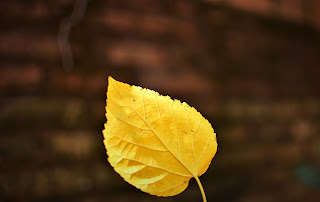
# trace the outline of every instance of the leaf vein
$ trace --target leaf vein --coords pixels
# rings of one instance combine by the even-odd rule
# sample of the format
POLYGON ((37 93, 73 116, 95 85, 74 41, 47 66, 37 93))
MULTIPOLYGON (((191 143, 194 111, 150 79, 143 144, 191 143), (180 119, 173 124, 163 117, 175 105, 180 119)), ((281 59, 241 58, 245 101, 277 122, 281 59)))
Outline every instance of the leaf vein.
MULTIPOLYGON (((191 135, 191 139, 192 147, 193 156, 195 163, 195 167, 196 173, 198 173, 197 168, 197 162, 195 157, 194 148, 194 141, 193 136, 194 132, 193 132, 189 135, 191 135)), ((186 116, 189 129, 191 131, 190 123, 189 121, 189 117, 186 109, 185 108, 184 104, 183 107, 186 113, 186 116)))
POLYGON ((182 182, 177 185, 176 185, 165 190, 160 192, 161 193, 163 193, 176 188, 177 187, 181 186, 181 184, 185 183, 183 180, 182 182))
POLYGON ((147 149, 158 151, 162 152, 166 152, 169 150, 165 149, 166 150, 162 149, 157 149, 145 146, 146 145, 143 145, 129 141, 120 137, 116 135, 112 135, 115 137, 121 139, 121 140, 130 144, 137 145, 135 146, 143 147, 147 149))
POLYGON ((163 121, 161 116, 161 112, 160 111, 158 102, 157 97, 157 95, 155 98, 156 102, 159 115, 159 117, 161 121, 161 125, 162 129, 161 138, 163 138, 163 121))
POLYGON ((118 156, 124 159, 140 163, 145 165, 151 167, 163 170, 170 173, 181 176, 186 177, 193 177, 192 173, 191 175, 182 175, 184 174, 174 172, 170 170, 168 170, 164 168, 152 165, 147 164, 143 162, 139 161, 138 160, 125 157, 123 157, 113 153, 113 155, 118 156))
MULTIPOLYGON (((145 128, 141 128, 130 123, 126 121, 119 117, 115 116, 115 115, 110 109, 109 111, 114 117, 123 122, 131 126, 142 130, 151 131, 150 127, 149 129, 145 128)), ((126 107, 130 107, 128 108, 133 109, 129 106, 123 106, 119 105, 117 106, 126 107)), ((115 101, 113 101, 110 99, 113 103, 115 101)), ((117 104, 116 102, 115 104, 117 104)), ((134 109, 133 111, 135 111, 134 109)))
POLYGON ((206 145, 202 153, 197 160, 197 162, 200 160, 205 152, 205 151, 207 148, 209 141, 209 136, 207 139, 206 145))
POLYGON ((174 116, 174 114, 172 109, 173 101, 170 105, 170 109, 172 114, 173 122, 176 130, 177 136, 178 147, 179 153, 179 157, 181 160, 181 151, 180 144, 180 140, 178 132, 175 121, 174 116))

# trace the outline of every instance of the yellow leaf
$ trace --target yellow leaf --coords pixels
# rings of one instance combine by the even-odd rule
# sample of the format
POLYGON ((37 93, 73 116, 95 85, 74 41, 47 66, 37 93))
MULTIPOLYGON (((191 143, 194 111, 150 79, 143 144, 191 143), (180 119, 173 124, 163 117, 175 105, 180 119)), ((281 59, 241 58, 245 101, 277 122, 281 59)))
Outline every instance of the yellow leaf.
POLYGON ((122 176, 124 180, 145 192, 153 195, 162 196, 171 196, 176 195, 184 191, 187 187, 191 178, 195 178, 199 186, 204 202, 206 200, 203 188, 198 177, 205 173, 209 166, 217 150, 217 145, 216 136, 210 123, 194 108, 184 102, 182 103, 178 100, 173 100, 168 96, 163 96, 154 91, 136 86, 132 86, 115 80, 110 76, 107 94, 106 116, 107 122, 103 131, 105 147, 108 155, 108 160, 116 172, 122 176))

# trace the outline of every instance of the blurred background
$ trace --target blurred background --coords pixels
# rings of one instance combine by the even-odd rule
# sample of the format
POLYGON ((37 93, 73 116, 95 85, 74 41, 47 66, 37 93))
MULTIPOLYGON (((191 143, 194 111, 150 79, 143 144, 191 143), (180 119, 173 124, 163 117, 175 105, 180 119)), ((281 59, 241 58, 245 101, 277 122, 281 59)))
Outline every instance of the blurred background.
POLYGON ((0 201, 34 201, 121 202, 127 201, 136 202, 157 201, 162 202, 185 201, 201 201, 201 195, 195 180, 191 180, 189 187, 180 196, 160 198, 146 194, 125 182, 111 167, 107 161, 101 132, 105 121, 105 101, 108 75, 124 82, 149 88, 183 101, 196 108, 212 123, 218 138, 218 151, 208 171, 200 178, 206 192, 208 201, 267 202, 320 201, 320 1, 315 0, 127 0, 57 0, 53 1, 37 0, 22 1, 20 0, 0 1, 0 182, 0 201))

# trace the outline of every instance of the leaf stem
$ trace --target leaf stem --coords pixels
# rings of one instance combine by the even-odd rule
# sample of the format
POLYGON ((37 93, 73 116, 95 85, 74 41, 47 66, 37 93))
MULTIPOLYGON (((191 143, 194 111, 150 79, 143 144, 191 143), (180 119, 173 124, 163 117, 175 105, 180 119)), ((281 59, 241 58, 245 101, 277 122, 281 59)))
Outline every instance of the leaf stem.
POLYGON ((193 177, 195 178, 200 189, 203 200, 203 202, 207 202, 205 193, 202 185, 198 177, 198 176, 193 177))

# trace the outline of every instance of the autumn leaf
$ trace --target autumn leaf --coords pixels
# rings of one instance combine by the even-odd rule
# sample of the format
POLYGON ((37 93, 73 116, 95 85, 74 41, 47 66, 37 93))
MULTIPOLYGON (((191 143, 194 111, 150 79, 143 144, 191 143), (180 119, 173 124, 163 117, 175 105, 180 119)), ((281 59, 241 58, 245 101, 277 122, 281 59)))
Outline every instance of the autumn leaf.
POLYGON ((124 180, 145 192, 153 195, 162 196, 174 196, 184 191, 187 187, 191 178, 195 178, 199 186, 204 201, 206 201, 204 190, 198 177, 205 173, 209 166, 217 150, 217 146, 216 135, 210 123, 194 108, 184 102, 182 103, 178 100, 173 100, 168 96, 163 96, 154 91, 136 86, 132 86, 115 80, 109 76, 106 106, 106 114, 107 122, 103 131, 105 148, 108 156, 108 160, 116 172, 122 176, 124 180))

